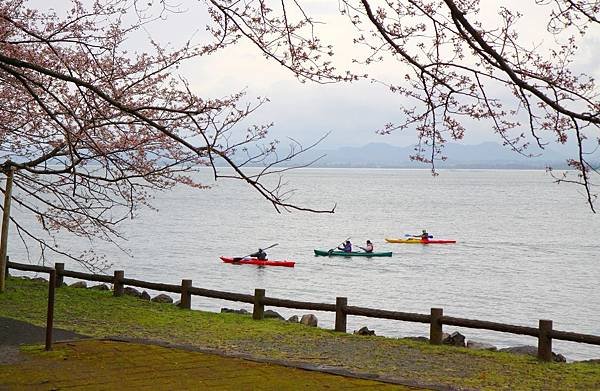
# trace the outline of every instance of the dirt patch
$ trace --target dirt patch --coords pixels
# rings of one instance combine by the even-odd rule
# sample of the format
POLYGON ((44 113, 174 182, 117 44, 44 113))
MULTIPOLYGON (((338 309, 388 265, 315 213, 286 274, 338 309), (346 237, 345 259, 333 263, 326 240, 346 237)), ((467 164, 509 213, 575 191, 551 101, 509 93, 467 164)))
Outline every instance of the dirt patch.
POLYGON ((18 346, 0 346, 0 364, 12 364, 17 363, 23 361, 24 357, 20 352, 18 346))

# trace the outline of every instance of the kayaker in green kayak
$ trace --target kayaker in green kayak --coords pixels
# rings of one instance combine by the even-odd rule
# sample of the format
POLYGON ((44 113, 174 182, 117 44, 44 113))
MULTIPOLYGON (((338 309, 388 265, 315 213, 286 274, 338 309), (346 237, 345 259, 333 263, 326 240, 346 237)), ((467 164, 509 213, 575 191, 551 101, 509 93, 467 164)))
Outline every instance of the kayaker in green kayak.
POLYGON ((352 252, 352 245, 350 241, 351 240, 346 240, 346 242, 342 244, 340 244, 337 248, 342 251, 348 253, 352 252))
POLYGON ((374 249, 372 242, 369 240, 366 241, 366 246, 364 247, 360 246, 358 247, 364 251, 364 252, 368 253, 372 253, 374 249))

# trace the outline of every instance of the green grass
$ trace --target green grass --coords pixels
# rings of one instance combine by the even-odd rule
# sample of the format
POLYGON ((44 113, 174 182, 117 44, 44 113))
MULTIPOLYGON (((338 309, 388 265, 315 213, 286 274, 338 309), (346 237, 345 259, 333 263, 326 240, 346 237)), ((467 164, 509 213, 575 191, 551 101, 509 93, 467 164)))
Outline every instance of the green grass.
MULTIPOLYGON (((487 390, 589 390, 600 389, 600 365, 589 363, 543 363, 532 357, 443 346, 435 346, 413 340, 358 336, 274 320, 253 321, 250 316, 181 310, 173 305, 152 303, 127 296, 115 298, 111 292, 64 287, 56 290, 55 326, 93 336, 124 336, 149 339, 250 354, 256 357, 337 366, 356 371, 421 382, 487 390)), ((47 284, 9 277, 6 292, 0 295, 0 315, 33 323, 41 326, 45 325, 47 292, 47 284)), ((207 298, 193 298, 193 300, 211 300, 207 298)))

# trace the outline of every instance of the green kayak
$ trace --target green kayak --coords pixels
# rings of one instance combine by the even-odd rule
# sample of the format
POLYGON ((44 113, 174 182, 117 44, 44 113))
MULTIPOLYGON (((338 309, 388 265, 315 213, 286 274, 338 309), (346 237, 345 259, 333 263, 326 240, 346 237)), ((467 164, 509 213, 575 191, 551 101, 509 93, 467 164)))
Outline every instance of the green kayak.
POLYGON ((352 256, 373 257, 391 257, 393 252, 374 252, 370 253, 362 252, 347 252, 331 250, 319 250, 315 249, 314 252, 316 256, 343 256, 348 257, 352 256))

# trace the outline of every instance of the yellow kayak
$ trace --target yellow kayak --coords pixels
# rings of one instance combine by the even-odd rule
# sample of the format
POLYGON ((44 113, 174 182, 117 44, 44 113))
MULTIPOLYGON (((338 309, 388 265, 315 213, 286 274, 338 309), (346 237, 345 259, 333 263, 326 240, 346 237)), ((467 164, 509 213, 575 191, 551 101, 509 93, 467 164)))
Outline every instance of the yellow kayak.
POLYGON ((428 240, 424 240, 420 238, 398 238, 400 239, 385 238, 385 241, 389 243, 393 243, 416 244, 449 244, 456 243, 456 241, 454 240, 436 240, 430 239, 428 240))

